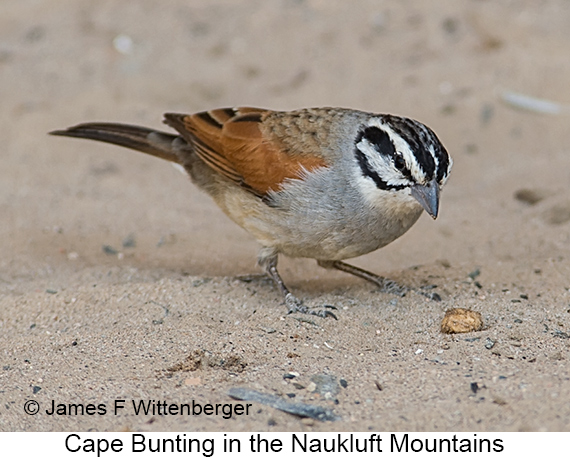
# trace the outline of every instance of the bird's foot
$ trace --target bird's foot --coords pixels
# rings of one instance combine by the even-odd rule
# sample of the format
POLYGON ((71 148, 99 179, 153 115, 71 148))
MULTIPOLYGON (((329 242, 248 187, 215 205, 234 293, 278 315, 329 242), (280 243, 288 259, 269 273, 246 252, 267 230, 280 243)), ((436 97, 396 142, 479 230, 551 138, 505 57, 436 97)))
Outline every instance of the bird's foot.
POLYGON ((427 286, 423 286, 418 290, 416 290, 417 293, 429 299, 435 301, 440 302, 443 300, 442 299, 439 293, 432 291, 434 289, 438 286, 434 285, 429 285, 427 286))
POLYGON ((409 287, 401 285, 392 280, 381 277, 378 277, 378 281, 375 281, 380 288, 380 292, 393 294, 401 297, 405 296, 407 292, 411 290, 409 287))
POLYGON ((437 286, 430 286, 418 288, 403 286, 391 280, 385 278, 379 277, 380 280, 376 282, 380 288, 380 292, 393 294, 398 296, 403 297, 409 292, 414 292, 422 296, 434 301, 442 301, 441 296, 436 292, 430 291, 437 286))
POLYGON ((338 320, 335 314, 327 309, 337 309, 331 305, 324 305, 324 309, 314 310, 316 309, 311 309, 301 303, 303 302, 290 293, 286 293, 284 305, 285 304, 288 310, 288 314, 297 313, 312 315, 324 318, 331 317, 338 320))

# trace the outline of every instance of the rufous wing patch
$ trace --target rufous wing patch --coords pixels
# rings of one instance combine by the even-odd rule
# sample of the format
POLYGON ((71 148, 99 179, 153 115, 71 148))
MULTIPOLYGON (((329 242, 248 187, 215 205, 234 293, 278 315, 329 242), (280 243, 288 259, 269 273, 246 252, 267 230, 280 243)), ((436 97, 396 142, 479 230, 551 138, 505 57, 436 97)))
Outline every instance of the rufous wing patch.
POLYGON ((264 196, 270 191, 278 191, 285 180, 302 178, 303 171, 309 171, 326 165, 322 157, 312 157, 307 154, 292 154, 281 147, 274 139, 265 137, 260 126, 269 111, 255 108, 227 108, 198 113, 191 115, 165 114, 165 122, 177 130, 193 146, 196 153, 204 162, 217 172, 257 195, 264 196))

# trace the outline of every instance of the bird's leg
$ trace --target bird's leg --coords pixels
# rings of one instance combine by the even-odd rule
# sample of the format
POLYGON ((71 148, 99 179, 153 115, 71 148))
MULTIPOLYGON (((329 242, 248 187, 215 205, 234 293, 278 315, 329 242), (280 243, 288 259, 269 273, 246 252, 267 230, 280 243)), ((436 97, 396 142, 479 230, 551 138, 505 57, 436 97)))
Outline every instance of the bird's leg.
POLYGON ((313 310, 302 304, 302 301, 293 295, 289 290, 282 279, 277 270, 277 253, 269 256, 264 256, 260 255, 258 262, 268 275, 275 283, 283 295, 285 300, 284 304, 286 305, 289 314, 294 313, 300 313, 314 315, 321 317, 332 317, 337 319, 333 313, 327 310, 313 310))
POLYGON ((404 296, 410 290, 407 286, 402 286, 393 281, 365 270, 340 261, 328 261, 318 260, 319 266, 329 269, 336 269, 353 275, 373 283, 380 287, 382 293, 391 293, 400 296, 404 296))

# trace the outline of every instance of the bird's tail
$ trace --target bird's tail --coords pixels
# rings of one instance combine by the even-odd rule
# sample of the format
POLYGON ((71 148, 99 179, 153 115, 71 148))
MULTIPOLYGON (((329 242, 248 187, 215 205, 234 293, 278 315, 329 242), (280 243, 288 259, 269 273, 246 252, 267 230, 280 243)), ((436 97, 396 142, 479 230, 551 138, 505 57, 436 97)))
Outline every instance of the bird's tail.
POLYGON ((63 130, 58 130, 50 132, 51 135, 90 139, 113 144, 136 150, 176 163, 180 164, 180 157, 176 154, 174 146, 177 141, 185 142, 180 136, 162 132, 142 127, 124 124, 114 123, 85 123, 63 130))

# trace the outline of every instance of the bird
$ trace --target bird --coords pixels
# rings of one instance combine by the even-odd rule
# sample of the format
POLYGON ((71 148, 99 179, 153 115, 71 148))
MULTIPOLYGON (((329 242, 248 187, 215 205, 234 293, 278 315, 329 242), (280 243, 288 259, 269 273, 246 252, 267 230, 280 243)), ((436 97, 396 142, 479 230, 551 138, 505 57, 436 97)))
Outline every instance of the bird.
POLYGON ((321 267, 343 271, 376 284, 383 291, 404 295, 407 289, 388 279, 344 262, 376 250, 390 243, 408 231, 425 210, 434 220, 438 215, 441 189, 448 179, 452 166, 452 159, 434 131, 419 121, 390 114, 378 114, 345 108, 305 108, 292 111, 284 111, 247 107, 216 109, 189 114, 166 113, 163 122, 175 131, 171 133, 134 125, 104 122, 83 123, 63 130, 51 131, 52 135, 90 139, 122 146, 161 158, 183 167, 197 187, 209 194, 225 214, 254 237, 260 245, 257 262, 281 292, 288 312, 337 317, 327 309, 315 310, 307 306, 288 289, 277 269, 278 256, 315 259, 321 267))

